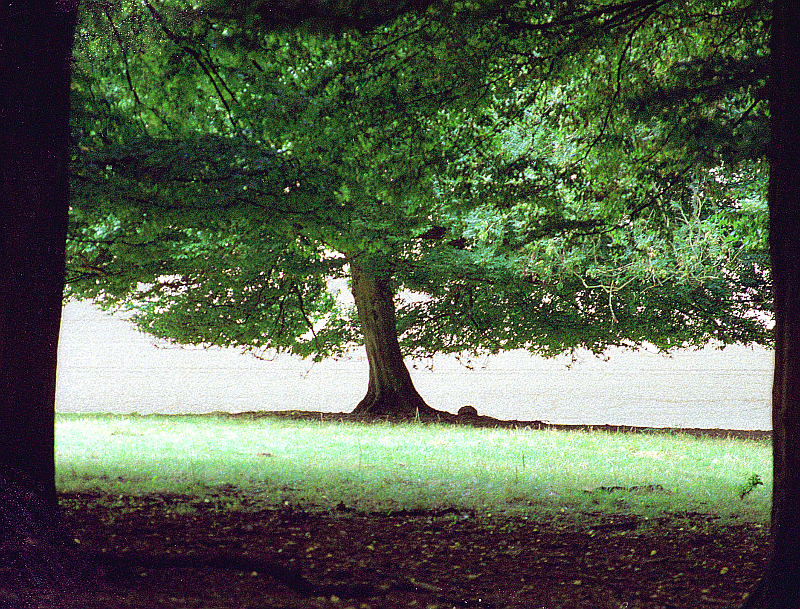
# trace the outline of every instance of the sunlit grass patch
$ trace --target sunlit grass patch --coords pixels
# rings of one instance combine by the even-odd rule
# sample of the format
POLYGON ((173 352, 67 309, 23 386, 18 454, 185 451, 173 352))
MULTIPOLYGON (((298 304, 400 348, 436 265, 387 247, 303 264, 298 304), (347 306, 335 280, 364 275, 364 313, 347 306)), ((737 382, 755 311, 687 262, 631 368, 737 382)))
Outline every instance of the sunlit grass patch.
POLYGON ((545 514, 609 510, 644 515, 696 512, 766 521, 771 493, 770 446, 762 442, 695 438, 678 434, 625 434, 493 429, 438 425, 376 425, 200 416, 58 415, 57 420, 57 472, 60 491, 98 489, 110 493, 187 495, 201 500, 225 490, 229 506, 288 505, 307 509, 377 511, 457 509, 482 513, 545 514), (741 500, 741 488, 754 473, 764 482, 741 500))

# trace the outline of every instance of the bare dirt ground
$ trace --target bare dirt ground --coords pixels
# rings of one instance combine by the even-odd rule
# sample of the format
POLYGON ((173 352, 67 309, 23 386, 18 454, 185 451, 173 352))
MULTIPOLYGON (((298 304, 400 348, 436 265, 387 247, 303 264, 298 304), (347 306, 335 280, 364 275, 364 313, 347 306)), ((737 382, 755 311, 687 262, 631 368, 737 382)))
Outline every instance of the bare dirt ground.
POLYGON ((704 608, 735 607, 757 579, 765 560, 767 541, 763 528, 747 523, 719 526, 708 515, 680 514, 654 521, 597 513, 572 514, 550 521, 509 520, 453 511, 358 515, 344 506, 332 513, 310 513, 291 510, 222 511, 199 505, 189 515, 179 508, 190 498, 161 496, 124 500, 111 507, 107 496, 67 495, 62 497, 68 523, 83 547, 98 553, 122 557, 123 570, 114 582, 92 590, 38 598, 28 607, 45 607, 255 609, 259 608, 382 609, 418 607, 426 609, 489 608, 563 609, 704 608))

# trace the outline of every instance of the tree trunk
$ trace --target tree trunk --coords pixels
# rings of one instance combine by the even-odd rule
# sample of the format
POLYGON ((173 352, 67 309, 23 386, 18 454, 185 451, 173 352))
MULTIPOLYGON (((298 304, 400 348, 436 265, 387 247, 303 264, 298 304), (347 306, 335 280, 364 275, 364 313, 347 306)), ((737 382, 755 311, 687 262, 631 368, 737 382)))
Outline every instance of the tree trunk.
POLYGON ((398 342, 394 302, 389 273, 376 272, 350 256, 352 290, 364 338, 369 366, 369 383, 367 393, 352 413, 373 417, 388 417, 394 419, 434 419, 438 411, 427 405, 414 386, 409 372, 404 362, 398 342))
POLYGON ((771 93, 771 121, 769 205, 770 213, 770 241, 775 313, 775 368, 772 398, 773 426, 773 501, 771 519, 770 557, 764 577, 742 606, 748 609, 794 609, 800 606, 800 115, 796 107, 800 94, 800 3, 796 0, 775 0, 772 27, 772 70, 769 86, 771 93))
POLYGON ((75 579, 79 567, 67 533, 61 526, 55 488, 54 435, 56 360, 62 303, 65 243, 68 214, 68 169, 70 66, 77 0, 27 0, 0 3, 0 571, 26 590, 41 590, 44 585, 75 579))
POLYGON ((54 469, 54 408, 57 349, 61 315, 64 272, 64 254, 68 215, 68 161, 70 62, 77 0, 71 3, 61 0, 4 3, 0 11, 0 184, 0 378, 0 464, 24 473, 42 489, 44 500, 55 502, 54 469))

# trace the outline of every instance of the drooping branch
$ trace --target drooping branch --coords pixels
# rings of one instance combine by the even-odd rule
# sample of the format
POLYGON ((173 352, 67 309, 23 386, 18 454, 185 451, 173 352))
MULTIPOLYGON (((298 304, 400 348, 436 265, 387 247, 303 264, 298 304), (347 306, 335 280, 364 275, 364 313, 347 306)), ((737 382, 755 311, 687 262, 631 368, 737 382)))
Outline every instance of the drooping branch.
POLYGON ((210 0, 206 7, 213 18, 241 18, 245 14, 257 21, 260 26, 270 29, 287 29, 302 26, 307 28, 334 31, 355 30, 366 31, 411 12, 421 12, 433 5, 438 4, 440 0, 409 0, 398 2, 388 2, 383 0, 210 0))

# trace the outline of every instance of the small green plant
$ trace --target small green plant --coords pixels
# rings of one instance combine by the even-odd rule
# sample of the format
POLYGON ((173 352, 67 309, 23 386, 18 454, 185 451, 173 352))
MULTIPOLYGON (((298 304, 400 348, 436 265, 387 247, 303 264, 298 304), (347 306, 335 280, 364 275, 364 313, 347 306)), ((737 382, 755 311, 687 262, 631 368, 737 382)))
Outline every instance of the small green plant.
POLYGON ((758 486, 763 484, 762 480, 758 474, 753 473, 747 480, 744 484, 739 487, 738 493, 741 500, 742 500, 754 490, 758 486))

